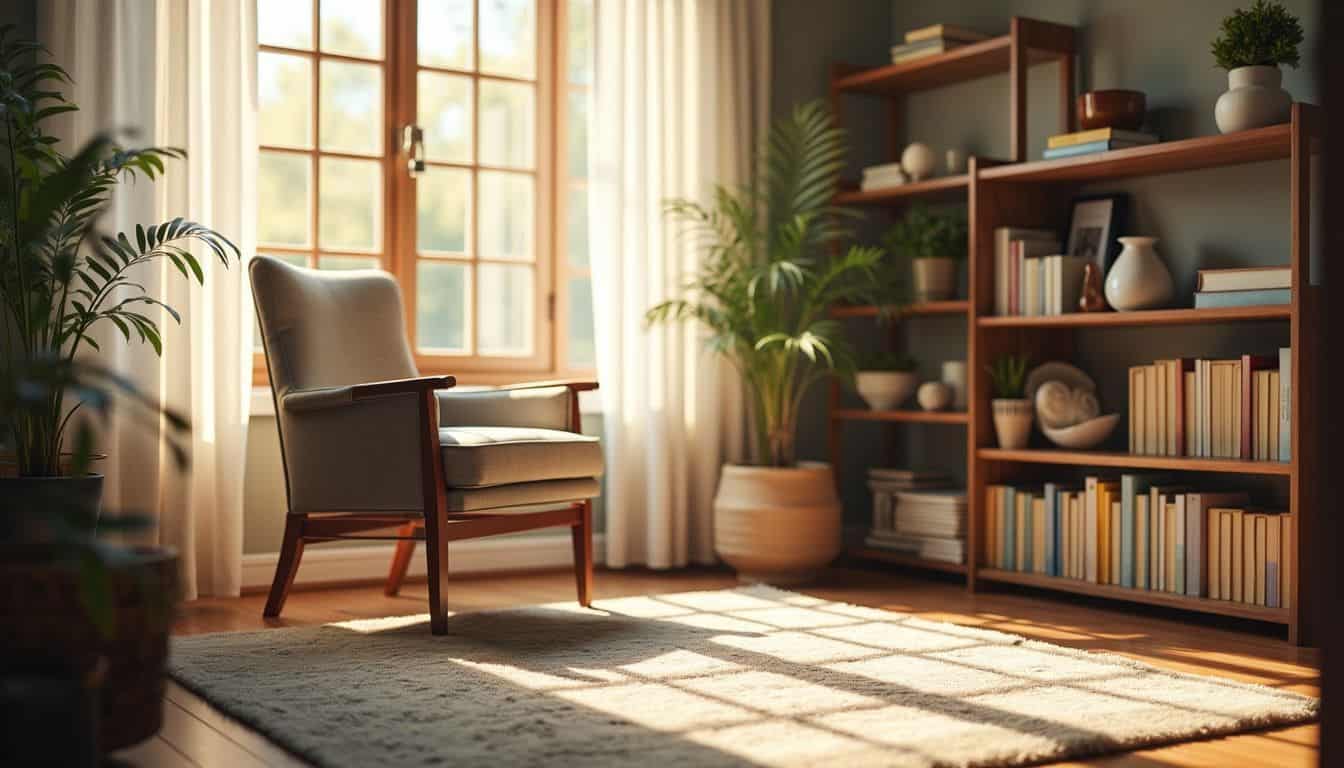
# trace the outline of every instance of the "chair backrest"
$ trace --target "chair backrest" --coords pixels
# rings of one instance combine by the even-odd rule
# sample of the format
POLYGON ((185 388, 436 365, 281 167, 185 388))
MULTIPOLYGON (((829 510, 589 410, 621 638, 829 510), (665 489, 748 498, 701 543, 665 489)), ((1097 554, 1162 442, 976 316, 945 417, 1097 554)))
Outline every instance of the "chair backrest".
POLYGON ((400 289, 389 274, 375 270, 321 271, 295 267, 272 257, 256 256, 250 261, 250 279, 276 404, 291 390, 339 386, 418 376, 407 340, 400 289))

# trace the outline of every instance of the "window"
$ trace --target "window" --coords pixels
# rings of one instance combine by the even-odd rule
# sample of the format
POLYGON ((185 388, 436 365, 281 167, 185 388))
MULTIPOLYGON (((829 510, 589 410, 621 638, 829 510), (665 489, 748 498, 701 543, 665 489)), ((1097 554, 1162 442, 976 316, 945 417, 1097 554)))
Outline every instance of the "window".
POLYGON ((515 378, 520 374, 584 372, 593 368, 592 300, 586 237, 586 104, 592 69, 592 0, 258 0, 258 251, 296 264, 323 269, 384 268, 398 277, 406 300, 409 338, 421 371, 515 378))

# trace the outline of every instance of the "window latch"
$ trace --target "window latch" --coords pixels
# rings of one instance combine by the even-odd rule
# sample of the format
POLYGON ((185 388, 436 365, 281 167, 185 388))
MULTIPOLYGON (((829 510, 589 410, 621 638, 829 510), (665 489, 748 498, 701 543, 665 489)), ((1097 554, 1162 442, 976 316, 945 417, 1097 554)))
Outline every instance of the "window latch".
POLYGON ((403 127, 403 137, 402 148, 407 157, 407 172, 412 179, 424 172, 426 167, 424 159, 423 130, 419 125, 409 124, 403 127))

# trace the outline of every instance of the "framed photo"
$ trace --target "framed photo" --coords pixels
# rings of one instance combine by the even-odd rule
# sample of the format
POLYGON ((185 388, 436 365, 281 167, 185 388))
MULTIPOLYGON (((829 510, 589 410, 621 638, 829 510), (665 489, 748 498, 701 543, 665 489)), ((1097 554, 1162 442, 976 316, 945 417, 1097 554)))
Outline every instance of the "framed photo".
POLYGON ((1076 198, 1073 203, 1067 239, 1067 254, 1073 256, 1081 256, 1097 264, 1104 277, 1120 249, 1116 238, 1124 233, 1128 204, 1128 196, 1123 194, 1113 194, 1076 198))

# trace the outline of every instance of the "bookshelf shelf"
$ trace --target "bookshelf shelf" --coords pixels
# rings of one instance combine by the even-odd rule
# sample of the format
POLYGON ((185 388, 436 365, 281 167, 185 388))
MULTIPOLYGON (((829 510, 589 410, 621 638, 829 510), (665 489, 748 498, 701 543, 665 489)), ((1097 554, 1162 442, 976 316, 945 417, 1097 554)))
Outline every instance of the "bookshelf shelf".
POLYGON ((1273 608, 1236 602, 1210 599, 1157 591, 1137 589, 1044 575, 977 566, 976 571, 977 577, 989 582, 1013 584, 1043 589, 1181 609, 1281 624, 1290 624, 1291 611, 1286 608, 1273 608))
MULTIPOLYGON (((1013 44, 1012 35, 1003 35, 959 47, 943 53, 909 61, 856 71, 837 79, 832 83, 835 89, 843 92, 885 96, 895 96, 942 87, 997 74, 1010 73, 1013 44)), ((1030 47, 1026 51, 1028 65, 1056 61, 1061 52, 1030 47)))
POLYGON ((1089 182, 1174 173, 1287 158, 1291 152, 1291 122, 1279 125, 1227 134, 1172 141, 1075 157, 1017 163, 985 169, 979 176, 984 182, 1089 182))
MULTIPOLYGON (((965 300, 951 300, 911 304, 902 308, 898 313, 901 317, 955 314, 966 314, 969 310, 969 302, 965 300)), ((877 317, 880 313, 880 308, 872 305, 834 306, 830 312, 831 316, 837 318, 848 318, 877 317)))
POLYGON ((863 409, 838 409, 832 411, 832 419, 844 421, 872 421, 947 424, 967 424, 969 420, 968 412, 903 410, 879 411, 863 409))
POLYGON ((1045 449, 1028 449, 1012 450, 996 448, 980 448, 977 452, 978 457, 987 461, 1066 465, 1084 467, 1107 467, 1180 471, 1235 473, 1250 475, 1289 476, 1292 472, 1292 464, 1288 462, 1209 458, 1177 457, 1135 454, 1116 452, 1076 451, 1045 449))
POLYGON ((1291 304, 1262 306, 1196 309, 1189 308, 1120 312, 1074 313, 1052 316, 982 316, 977 319, 977 325, 984 328, 1045 328, 1068 327, 1142 327, 1146 326, 1210 324, 1249 321, 1285 321, 1291 319, 1291 304))
POLYGON ((855 546, 847 549, 846 554, 856 559, 879 561, 900 566, 945 572, 963 574, 968 570, 965 564, 925 559, 915 556, 868 546, 855 546))
POLYGON ((965 191, 969 181, 967 174, 957 174, 909 183, 883 189, 865 191, 856 188, 843 190, 835 196, 834 201, 836 205, 901 205, 915 199, 944 199, 955 200, 964 199, 965 191))

